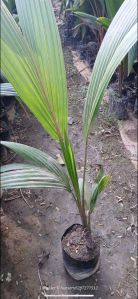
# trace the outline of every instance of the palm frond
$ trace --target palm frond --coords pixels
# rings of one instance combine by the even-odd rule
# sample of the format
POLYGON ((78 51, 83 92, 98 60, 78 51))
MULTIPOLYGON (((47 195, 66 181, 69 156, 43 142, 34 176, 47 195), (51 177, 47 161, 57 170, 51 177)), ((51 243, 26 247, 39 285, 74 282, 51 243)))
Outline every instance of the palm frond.
POLYGON ((64 189, 68 191, 64 182, 52 174, 48 172, 43 168, 39 168, 32 165, 18 164, 9 164, 11 165, 2 166, 1 169, 1 188, 5 189, 22 188, 51 188, 64 189))
POLYGON ((114 72, 120 63, 129 51, 137 41, 137 11, 136 9, 137 5, 136 0, 125 0, 111 23, 102 43, 95 62, 88 91, 84 109, 83 119, 84 135, 85 141, 87 140, 89 132, 91 125, 96 117, 100 105, 104 95, 105 89, 106 89, 111 78, 114 72))
POLYGON ((90 207, 89 209, 90 211, 91 214, 96 204, 98 196, 107 186, 109 182, 110 178, 111 177, 107 175, 103 175, 99 181, 98 181, 93 185, 89 201, 90 207))
POLYGON ((113 19, 113 18, 124 1, 125 0, 109 0, 111 1, 107 0, 103 0, 105 1, 105 5, 108 17, 111 19, 113 19))
POLYGON ((2 1, 1 3, 1 67, 4 74, 19 96, 37 118, 42 125, 48 132, 52 138, 58 139, 64 136, 64 132, 67 131, 67 91, 65 71, 62 49, 59 35, 51 2, 46 0, 43 1, 39 0, 16 0, 16 5, 18 13, 21 30, 2 1))
POLYGON ((102 17, 98 16, 100 17, 97 17, 93 15, 78 11, 74 11, 76 12, 73 12, 73 14, 80 18, 86 25, 92 25, 93 27, 97 27, 99 26, 105 29, 109 29, 108 28, 110 24, 110 20, 108 18, 102 17))
MULTIPOLYGON (((66 173, 62 167, 61 167, 57 161, 47 154, 35 148, 22 144, 11 142, 1 141, 1 144, 7 147, 15 152, 26 161, 30 162, 33 166, 35 166, 40 167, 49 172, 52 176, 56 176, 64 185, 69 192, 71 192, 70 182, 68 177, 66 173)), ((12 165, 9 166, 12 167, 12 165)))

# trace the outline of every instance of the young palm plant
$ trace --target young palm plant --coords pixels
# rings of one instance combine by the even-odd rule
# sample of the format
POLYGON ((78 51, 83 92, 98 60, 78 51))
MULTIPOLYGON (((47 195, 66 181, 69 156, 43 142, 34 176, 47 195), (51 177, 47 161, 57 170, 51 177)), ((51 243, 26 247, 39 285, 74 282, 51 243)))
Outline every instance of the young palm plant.
MULTIPOLYGON (((117 1, 112 0, 108 1, 109 0, 104 0, 100 1, 101 6, 100 10, 99 7, 98 3, 93 0, 89 1, 97 6, 97 8, 89 12, 89 13, 90 14, 86 13, 85 5, 82 10, 76 7, 72 7, 71 10, 73 13, 75 15, 81 20, 83 25, 85 24, 91 28, 91 30, 97 29, 98 34, 99 32, 100 40, 100 44, 102 41, 104 36, 104 32, 108 29, 111 22, 120 7, 124 1, 125 0, 115 0, 117 1)), ((137 42, 128 53, 121 63, 119 67, 119 84, 118 88, 120 96, 122 95, 122 88, 124 76, 125 76, 129 75, 132 70, 135 59, 136 61, 137 55, 137 42)))
POLYGON ((15 8, 15 0, 3 0, 3 1, 8 8, 11 13, 12 13, 12 12, 15 8))
MULTIPOLYGON (((95 62, 84 108, 83 119, 83 132, 85 148, 83 178, 78 178, 76 163, 68 134, 68 106, 66 76, 60 39, 52 7, 51 0, 16 0, 16 5, 19 18, 19 27, 3 2, 1 2, 1 65, 3 74, 11 84, 7 83, 2 85, 2 95, 12 95, 19 96, 21 100, 25 103, 51 137, 59 142, 65 163, 65 170, 59 165, 57 161, 47 154, 37 149, 21 144, 2 141, 2 145, 6 146, 18 154, 29 163, 17 163, 6 165, 1 167, 1 185, 3 189, 20 188, 52 188, 63 189, 71 193, 78 207, 82 222, 81 231, 81 238, 83 238, 83 247, 87 248, 85 260, 77 257, 71 246, 68 247, 68 233, 72 233, 72 227, 67 230, 62 237, 62 246, 64 265, 69 274, 74 278, 78 280, 88 277, 97 271, 99 264, 99 246, 92 237, 90 231, 91 227, 90 216, 94 209, 99 194, 106 186, 109 180, 109 176, 104 175, 103 169, 101 169, 90 192, 87 195, 86 178, 87 154, 89 132, 98 112, 106 88, 115 70, 125 56, 136 42, 137 36, 137 23, 136 0, 125 0, 109 27, 99 51, 95 62)), ((80 226, 76 224, 73 228, 79 233, 80 226)))
POLYGON ((61 43, 51 2, 50 0, 15 0, 19 19, 19 27, 2 0, 1 4, 1 65, 2 71, 10 83, 2 86, 2 94, 18 95, 35 116, 43 127, 50 135, 54 139, 59 142, 65 163, 65 170, 60 166, 57 161, 47 154, 37 149, 21 144, 2 141, 1 144, 14 151, 29 163, 17 163, 1 166, 1 186, 3 189, 20 188, 52 188, 63 189, 71 193, 78 207, 83 226, 90 230, 90 216, 95 206, 99 194, 106 186, 110 177, 105 175, 101 169, 97 177, 89 195, 86 200, 86 171, 88 140, 90 129, 95 119, 108 84, 115 70, 125 56, 137 41, 137 28, 136 21, 137 19, 136 0, 125 0, 112 22, 105 36, 97 56, 94 66, 84 108, 83 119, 83 133, 85 146, 83 179, 79 179, 78 177, 76 164, 68 133, 68 103, 66 77, 61 43))

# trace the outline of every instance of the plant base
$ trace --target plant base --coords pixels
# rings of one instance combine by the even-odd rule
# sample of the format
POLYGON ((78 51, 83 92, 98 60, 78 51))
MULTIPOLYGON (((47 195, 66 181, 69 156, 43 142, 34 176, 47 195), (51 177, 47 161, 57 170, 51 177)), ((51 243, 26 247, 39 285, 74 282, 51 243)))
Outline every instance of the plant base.
POLYGON ((95 266, 90 268, 91 269, 82 269, 79 271, 80 270, 76 267, 71 266, 67 263, 66 262, 65 260, 64 262, 64 266, 69 275, 74 279, 78 281, 88 278, 93 275, 99 270, 100 262, 100 258, 99 258, 95 266))
POLYGON ((96 237, 92 236, 90 232, 88 232, 86 228, 79 224, 74 224, 66 230, 61 240, 62 246, 62 250, 64 266, 69 275, 76 280, 82 280, 87 278, 94 274, 94 273, 98 271, 100 262, 100 250, 99 237, 96 237))
POLYGON ((116 97, 118 96, 113 95, 112 97, 110 94, 109 109, 109 114, 110 114, 116 118, 116 119, 120 120, 124 120, 128 119, 128 115, 127 108, 128 101, 126 97, 118 98, 116 97))

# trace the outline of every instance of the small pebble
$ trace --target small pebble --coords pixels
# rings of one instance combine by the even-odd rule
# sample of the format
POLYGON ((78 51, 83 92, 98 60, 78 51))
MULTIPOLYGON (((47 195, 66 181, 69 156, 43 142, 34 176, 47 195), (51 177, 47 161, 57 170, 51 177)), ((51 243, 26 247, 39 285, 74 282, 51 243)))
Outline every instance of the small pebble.
POLYGON ((112 231, 112 234, 115 235, 115 231, 112 231))
POLYGON ((111 292, 111 296, 115 295, 114 294, 114 292, 111 292))
POLYGON ((11 278, 11 272, 10 274, 8 271, 6 280, 9 284, 10 283, 12 279, 11 278))
POLYGON ((1 274, 0 279, 1 282, 5 281, 4 280, 4 274, 1 274))
POLYGON ((131 296, 128 294, 126 294, 125 299, 131 299, 131 296))
POLYGON ((68 124, 71 125, 75 122, 74 121, 72 117, 68 117, 68 124))

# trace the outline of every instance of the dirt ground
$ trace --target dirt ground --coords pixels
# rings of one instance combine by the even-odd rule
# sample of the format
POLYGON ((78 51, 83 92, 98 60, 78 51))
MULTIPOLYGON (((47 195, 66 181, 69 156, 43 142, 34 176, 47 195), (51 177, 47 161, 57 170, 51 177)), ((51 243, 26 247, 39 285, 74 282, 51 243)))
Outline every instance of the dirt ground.
MULTIPOLYGON (((55 298, 61 298, 61 294, 73 295, 78 294, 78 298, 82 298, 81 295, 89 295, 89 298, 104 299, 108 299, 112 298, 117 299, 137 299, 136 286, 137 275, 136 271, 137 253, 136 249, 137 229, 136 217, 137 207, 136 197, 137 185, 137 173, 135 168, 128 157, 127 152, 120 135, 117 122, 108 115, 108 102, 105 100, 100 110, 95 126, 90 134, 88 156, 87 179, 90 185, 93 179, 97 163, 104 165, 105 172, 111 176, 111 180, 108 187, 98 200, 96 208, 92 217, 92 224, 93 230, 99 234, 101 239, 101 257, 100 268, 97 274, 88 279, 78 282, 74 281, 66 272, 63 265, 61 247, 61 237, 65 230, 67 228, 74 223, 80 223, 80 218, 75 203, 69 194, 64 191, 47 190, 23 190, 9 191, 4 193, 2 202, 3 212, 1 216, 1 228, 2 232, 1 243, 1 299, 42 299, 47 295, 55 295, 55 298)), ((80 177, 82 176, 83 162, 82 115, 84 102, 88 85, 86 81, 73 65, 73 57, 70 47, 64 47, 64 51, 68 82, 69 102, 69 130, 76 158, 78 162, 77 166, 80 177)), ((57 143, 51 140, 33 116, 29 113, 29 118, 23 110, 19 109, 15 117, 12 136, 14 140, 30 145, 49 153, 54 157, 61 152, 57 143)), ((13 160, 20 161, 17 157, 13 160)))

